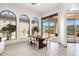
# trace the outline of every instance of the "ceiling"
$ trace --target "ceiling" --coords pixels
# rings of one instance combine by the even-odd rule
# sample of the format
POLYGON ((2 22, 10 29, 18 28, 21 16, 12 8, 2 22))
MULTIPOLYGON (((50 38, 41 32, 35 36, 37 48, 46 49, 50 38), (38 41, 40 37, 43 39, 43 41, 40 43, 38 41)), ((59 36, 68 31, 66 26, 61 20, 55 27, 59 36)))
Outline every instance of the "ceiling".
POLYGON ((30 11, 31 12, 38 13, 36 14, 41 15, 45 14, 54 9, 60 5, 60 3, 38 3, 34 4, 30 3, 16 3, 11 5, 17 6, 21 8, 23 8, 30 11))
MULTIPOLYGON (((57 7, 59 4, 58 3, 41 3, 39 6, 38 4, 32 5, 32 4, 28 5, 30 8, 32 8, 32 10, 34 10, 37 11, 39 14, 43 14, 57 7)), ((27 5, 27 4, 26 5, 27 5)))

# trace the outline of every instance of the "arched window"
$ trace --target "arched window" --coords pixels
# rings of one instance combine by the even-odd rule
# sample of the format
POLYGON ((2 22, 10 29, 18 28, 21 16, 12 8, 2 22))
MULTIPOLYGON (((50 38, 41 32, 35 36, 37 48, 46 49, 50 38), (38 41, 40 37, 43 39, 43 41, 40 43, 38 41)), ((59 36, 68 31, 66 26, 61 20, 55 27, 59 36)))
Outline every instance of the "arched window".
POLYGON ((36 16, 32 18, 32 35, 35 31, 39 32, 39 21, 37 17, 36 16), (35 30, 34 31, 34 29, 35 29, 35 30))
POLYGON ((38 23, 38 18, 37 17, 33 17, 32 19, 32 23, 38 23))
POLYGON ((3 19, 10 20, 13 19, 11 20, 16 20, 16 16, 12 11, 6 10, 4 10, 0 12, 0 19, 5 20, 3 19))
POLYGON ((8 39, 5 40, 9 40, 16 39, 16 19, 17 19, 15 14, 11 11, 7 10, 4 10, 0 12, 0 25, 1 23, 0 28, 0 37, 4 37, 8 39))
POLYGON ((30 20, 28 16, 24 14, 20 16, 19 19, 19 39, 27 38, 30 33, 30 20))
POLYGON ((32 23, 35 24, 33 25, 39 27, 39 21, 37 17, 33 17, 32 19, 32 23))
POLYGON ((21 22, 29 22, 29 17, 26 15, 21 15, 19 19, 21 22))

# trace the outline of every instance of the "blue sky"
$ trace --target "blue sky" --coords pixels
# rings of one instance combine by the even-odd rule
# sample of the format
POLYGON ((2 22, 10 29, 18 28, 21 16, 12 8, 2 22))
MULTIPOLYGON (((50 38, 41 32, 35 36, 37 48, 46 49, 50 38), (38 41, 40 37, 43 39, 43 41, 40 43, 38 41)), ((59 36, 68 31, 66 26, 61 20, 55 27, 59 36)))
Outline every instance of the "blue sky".
POLYGON ((67 21, 67 25, 79 25, 79 20, 78 19, 76 20, 69 20, 67 21))
MULTIPOLYGON (((69 20, 67 21, 67 25, 79 25, 79 19, 75 20, 69 20)), ((43 22, 43 26, 46 27, 44 26, 48 26, 48 23, 51 25, 49 26, 54 26, 54 22, 50 22, 46 22, 46 20, 41 21, 43 22)))
POLYGON ((43 26, 48 26, 51 25, 49 26, 54 26, 54 22, 45 22, 44 21, 43 26))
POLYGON ((54 22, 47 22, 47 20, 45 19, 41 22, 43 22, 43 26, 50 26, 48 25, 53 26, 54 26, 54 22))

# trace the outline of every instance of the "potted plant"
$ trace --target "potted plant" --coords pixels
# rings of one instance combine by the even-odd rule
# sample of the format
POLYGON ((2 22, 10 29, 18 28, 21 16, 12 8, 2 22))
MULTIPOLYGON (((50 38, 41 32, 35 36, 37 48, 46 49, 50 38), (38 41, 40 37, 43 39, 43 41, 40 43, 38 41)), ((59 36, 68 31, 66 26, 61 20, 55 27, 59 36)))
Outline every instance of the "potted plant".
POLYGON ((16 26, 11 24, 9 24, 5 26, 1 29, 1 33, 2 32, 4 36, 5 33, 8 41, 11 37, 12 35, 12 33, 16 31, 16 26))

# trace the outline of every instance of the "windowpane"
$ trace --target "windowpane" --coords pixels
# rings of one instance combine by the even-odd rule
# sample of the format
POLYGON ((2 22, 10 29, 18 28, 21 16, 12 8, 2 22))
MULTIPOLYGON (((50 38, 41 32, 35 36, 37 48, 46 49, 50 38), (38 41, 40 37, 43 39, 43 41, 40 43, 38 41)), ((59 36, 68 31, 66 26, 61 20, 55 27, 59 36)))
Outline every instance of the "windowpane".
POLYGON ((16 39, 16 15, 12 12, 8 10, 3 10, 0 14, 0 25, 1 23, 0 28, 0 37, 5 38, 7 39, 5 40, 11 40, 16 39))
POLYGON ((30 32, 29 29, 29 23, 30 21, 28 16, 26 15, 21 15, 19 18, 19 38, 22 39, 27 38, 30 33, 28 32, 30 32))
POLYGON ((45 37, 53 37, 58 36, 58 15, 57 14, 55 15, 49 16, 44 19, 42 19, 42 28, 43 28, 42 30, 43 34, 42 32, 44 38, 45 37))
POLYGON ((37 17, 36 16, 32 18, 32 23, 31 27, 32 25, 32 31, 31 29, 32 32, 32 36, 36 30, 39 34, 39 21, 37 17))
POLYGON ((6 19, 7 18, 9 20, 14 19, 15 20, 16 19, 16 15, 12 12, 8 10, 3 10, 0 14, 0 18, 2 19, 6 19))

